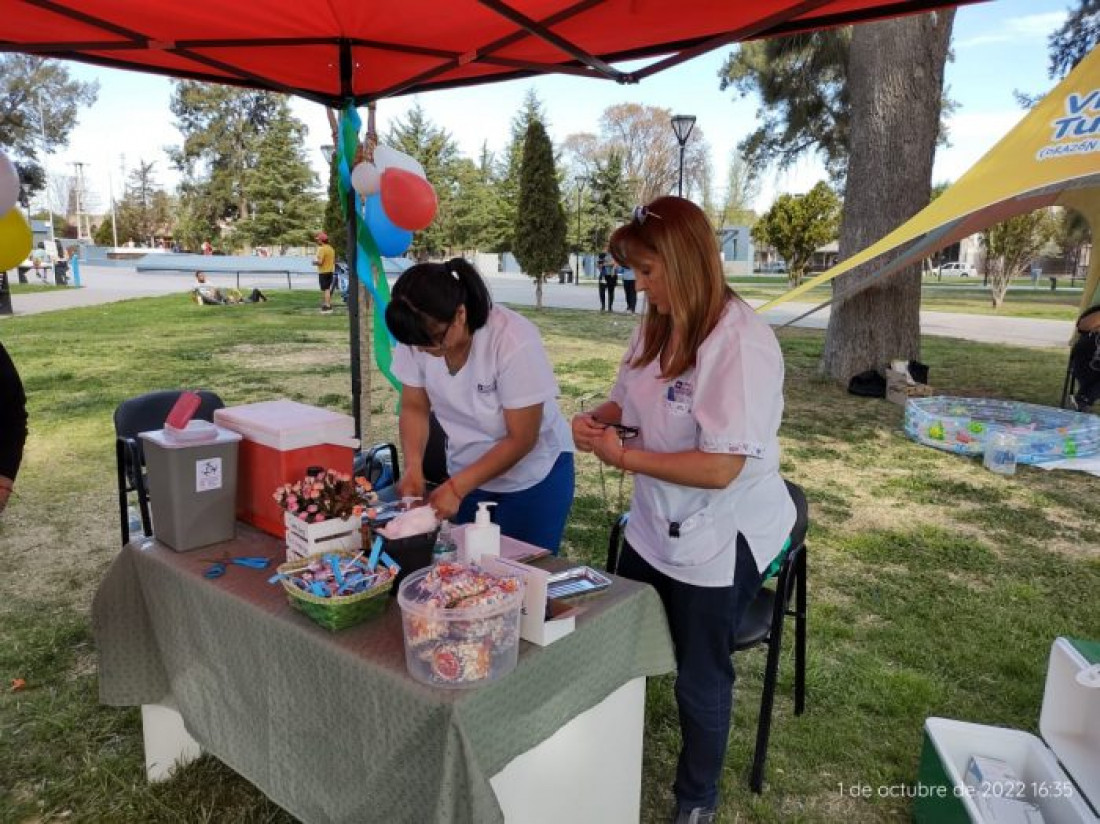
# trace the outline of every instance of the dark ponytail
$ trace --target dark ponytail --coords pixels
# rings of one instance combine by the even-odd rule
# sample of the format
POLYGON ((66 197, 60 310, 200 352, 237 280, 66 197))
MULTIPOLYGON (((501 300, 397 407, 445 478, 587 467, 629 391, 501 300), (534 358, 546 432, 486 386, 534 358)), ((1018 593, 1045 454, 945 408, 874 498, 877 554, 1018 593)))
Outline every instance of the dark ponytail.
POLYGON ((451 323, 460 305, 465 305, 468 329, 472 333, 486 324, 492 303, 487 286, 472 264, 459 256, 444 263, 425 263, 412 266, 399 276, 394 285, 385 315, 386 324, 391 334, 401 343, 412 346, 432 346, 432 339, 427 328, 429 323, 442 324, 451 323))

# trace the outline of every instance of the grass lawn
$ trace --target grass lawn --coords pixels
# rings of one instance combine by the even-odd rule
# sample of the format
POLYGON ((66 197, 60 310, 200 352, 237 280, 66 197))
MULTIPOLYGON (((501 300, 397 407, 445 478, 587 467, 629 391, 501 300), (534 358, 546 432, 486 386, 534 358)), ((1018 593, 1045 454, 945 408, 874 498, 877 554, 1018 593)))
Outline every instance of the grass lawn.
POLYGON ((50 292, 62 289, 77 288, 68 286, 60 286, 38 283, 29 283, 25 284, 9 282, 9 287, 12 294, 27 294, 45 292, 50 292))
MULTIPOLYGON (((747 790, 764 656, 762 650, 738 654, 738 699, 723 788, 722 822, 879 822, 908 820, 909 802, 898 798, 853 798, 844 787, 912 784, 916 778, 922 721, 931 714, 1036 731, 1048 652, 1056 635, 1100 638, 1100 501, 1093 476, 1021 467, 1015 477, 993 476, 976 462, 916 445, 902 435, 900 407, 854 397, 816 377, 822 333, 784 329, 788 406, 782 433, 785 475, 804 486, 811 504, 808 712, 792 717, 792 656, 784 651, 764 796, 747 790)), ((277 822, 291 819, 242 779, 208 756, 152 788, 144 780, 139 711, 98 706, 96 658, 88 620, 91 596, 118 547, 111 411, 124 398, 164 387, 210 387, 231 405, 282 396, 349 412, 346 315, 318 315, 312 292, 274 292, 269 304, 198 308, 176 295, 9 319, 0 329, 28 389, 32 432, 16 492, 0 526, 0 821, 277 822), (8 690, 16 678, 26 679, 26 689, 8 690)), ((927 338, 922 357, 943 392, 1051 403, 1059 396, 1066 353, 927 338)), ((570 414, 584 395, 606 392, 635 319, 583 311, 521 309, 542 328, 570 414)), ((671 676, 651 680, 647 700, 643 821, 660 822, 667 813, 678 741, 671 676)), ((579 455, 577 498, 563 548, 565 556, 602 566, 610 520, 594 458, 579 455)), ((394 438, 393 393, 375 377, 370 442, 394 438)), ((619 485, 610 477, 606 486, 612 499, 619 485)))

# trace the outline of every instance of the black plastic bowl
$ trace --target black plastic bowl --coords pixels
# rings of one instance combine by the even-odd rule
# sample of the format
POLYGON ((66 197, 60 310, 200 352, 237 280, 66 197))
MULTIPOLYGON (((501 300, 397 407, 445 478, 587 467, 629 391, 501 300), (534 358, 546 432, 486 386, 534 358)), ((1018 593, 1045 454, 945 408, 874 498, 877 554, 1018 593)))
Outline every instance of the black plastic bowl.
POLYGON ((383 550, 400 566, 400 571, 393 584, 391 591, 391 596, 395 594, 401 583, 408 574, 431 565, 434 547, 439 528, 430 532, 392 540, 383 537, 383 550))

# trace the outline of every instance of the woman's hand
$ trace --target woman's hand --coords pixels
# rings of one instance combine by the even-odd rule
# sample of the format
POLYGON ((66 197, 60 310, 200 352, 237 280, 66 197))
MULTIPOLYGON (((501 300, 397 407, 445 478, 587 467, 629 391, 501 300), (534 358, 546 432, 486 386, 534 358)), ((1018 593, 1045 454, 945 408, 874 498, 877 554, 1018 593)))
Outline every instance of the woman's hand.
POLYGON ((439 520, 450 519, 458 512, 463 498, 458 491, 452 479, 448 480, 437 488, 429 495, 428 504, 433 507, 439 520))
POLYGON ((601 423, 597 423, 591 414, 585 413, 578 413, 571 419, 571 426, 574 443, 579 451, 586 452, 593 452, 594 442, 602 436, 607 427, 601 423))
POLYGON ((625 453, 625 448, 623 443, 614 427, 607 426, 602 428, 597 437, 593 438, 591 445, 591 450, 601 462, 616 468, 625 468, 623 461, 625 453))
POLYGON ((397 486, 398 495, 402 498, 411 497, 423 499, 426 491, 426 483, 422 471, 412 471, 407 468, 398 481, 397 486))

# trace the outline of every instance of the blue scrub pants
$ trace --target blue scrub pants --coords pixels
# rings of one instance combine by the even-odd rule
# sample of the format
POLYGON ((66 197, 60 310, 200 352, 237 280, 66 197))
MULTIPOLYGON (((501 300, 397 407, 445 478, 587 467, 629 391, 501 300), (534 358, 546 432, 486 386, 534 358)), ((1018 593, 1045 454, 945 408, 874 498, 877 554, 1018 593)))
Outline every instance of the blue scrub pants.
POLYGON ((682 746, 673 790, 680 810, 717 807, 719 785, 730 727, 735 675, 731 651, 737 628, 748 606, 758 593, 763 581, 747 541, 738 533, 736 566, 732 586, 704 587, 687 584, 668 577, 651 566, 625 541, 616 574, 652 585, 657 591, 665 608, 674 647, 677 670, 675 689, 682 739, 682 746))
POLYGON ((533 486, 516 492, 491 492, 481 489, 475 490, 464 498, 458 512, 452 520, 457 524, 473 523, 479 502, 494 501, 492 520, 500 526, 502 535, 544 548, 557 555, 573 500, 575 477, 573 452, 562 452, 545 478, 533 486))

